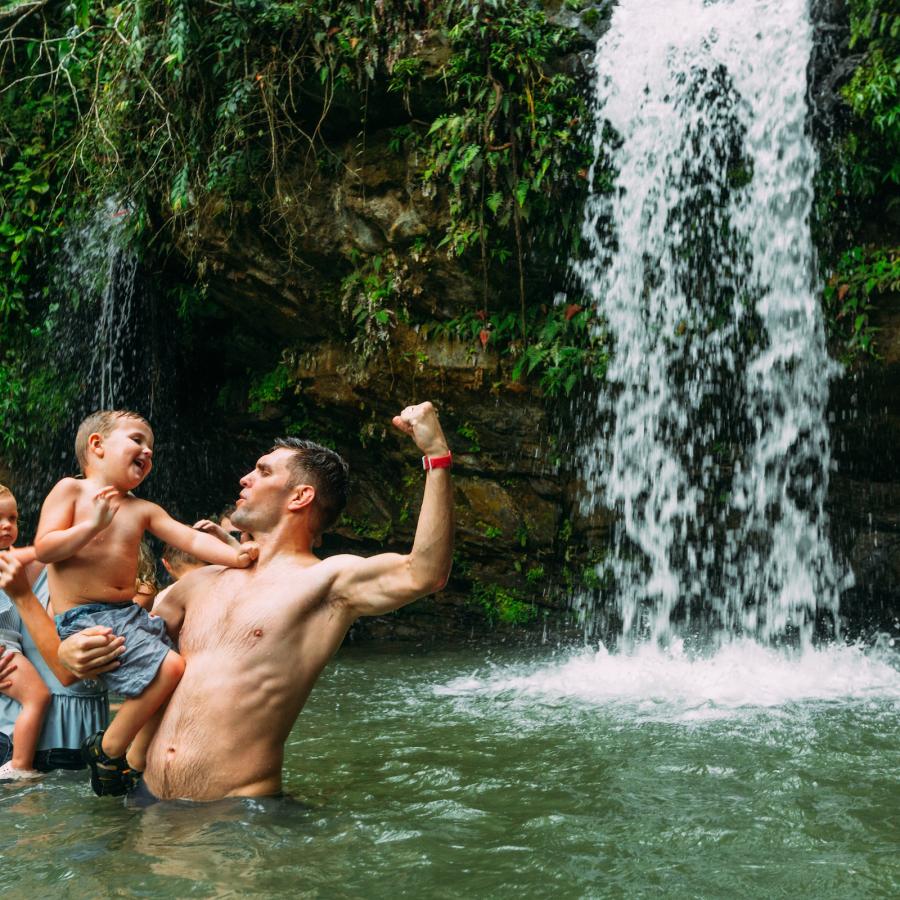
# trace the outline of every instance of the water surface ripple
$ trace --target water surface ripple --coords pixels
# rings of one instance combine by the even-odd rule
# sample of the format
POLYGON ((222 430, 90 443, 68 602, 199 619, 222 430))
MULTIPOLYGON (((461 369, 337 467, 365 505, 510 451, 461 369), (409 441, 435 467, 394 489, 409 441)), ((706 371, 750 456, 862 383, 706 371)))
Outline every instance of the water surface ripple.
POLYGON ((615 657, 595 650, 534 657, 470 650, 431 652, 344 651, 325 674, 286 747, 286 787, 293 799, 162 805, 141 812, 94 798, 82 778, 61 772, 30 788, 0 787, 0 889, 13 896, 119 896, 484 897, 747 896, 881 897, 900 891, 900 751, 900 670, 894 657, 835 647, 794 661, 750 645, 735 646, 698 661, 677 653, 615 657))

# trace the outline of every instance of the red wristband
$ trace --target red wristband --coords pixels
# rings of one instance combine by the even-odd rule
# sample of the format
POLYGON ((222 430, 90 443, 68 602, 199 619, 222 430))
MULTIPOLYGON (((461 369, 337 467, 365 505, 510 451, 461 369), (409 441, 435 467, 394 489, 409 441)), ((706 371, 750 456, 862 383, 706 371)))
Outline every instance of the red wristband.
POLYGON ((452 455, 449 451, 446 455, 433 457, 423 456, 422 459, 423 469, 427 471, 435 469, 448 468, 452 468, 452 455))

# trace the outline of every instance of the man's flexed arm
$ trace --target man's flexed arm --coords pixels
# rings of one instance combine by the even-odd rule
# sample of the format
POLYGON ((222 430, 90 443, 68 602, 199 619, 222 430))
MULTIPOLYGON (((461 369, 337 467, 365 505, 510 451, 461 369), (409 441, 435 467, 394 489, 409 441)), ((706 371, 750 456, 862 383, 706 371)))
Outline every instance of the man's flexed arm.
POLYGON ((34 545, 37 558, 41 563, 53 563, 67 558, 76 553, 109 525, 116 513, 121 502, 121 495, 116 488, 108 486, 97 492, 93 498, 92 515, 78 523, 74 521, 76 499, 81 489, 77 480, 68 478, 61 481, 53 488, 43 504, 34 545))
MULTIPOLYGON (((383 554, 366 559, 351 557, 334 558, 339 569, 332 586, 331 595, 344 603, 351 616, 383 614, 444 587, 450 574, 453 546, 453 494, 449 467, 427 471, 423 500, 412 549, 409 554, 383 554)), ((406 409, 392 420, 396 428, 411 436, 426 457, 447 456, 449 449, 433 405, 427 402, 406 409)))

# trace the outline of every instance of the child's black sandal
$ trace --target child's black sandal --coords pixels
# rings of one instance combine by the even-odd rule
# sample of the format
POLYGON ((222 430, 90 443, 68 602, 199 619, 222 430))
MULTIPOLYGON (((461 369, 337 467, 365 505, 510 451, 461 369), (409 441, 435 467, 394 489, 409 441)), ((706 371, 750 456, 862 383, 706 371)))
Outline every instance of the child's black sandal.
POLYGON ((130 767, 124 757, 113 758, 108 756, 102 749, 103 730, 85 739, 81 747, 82 758, 91 771, 91 786, 96 796, 123 796, 133 790, 140 777, 140 773, 130 767))

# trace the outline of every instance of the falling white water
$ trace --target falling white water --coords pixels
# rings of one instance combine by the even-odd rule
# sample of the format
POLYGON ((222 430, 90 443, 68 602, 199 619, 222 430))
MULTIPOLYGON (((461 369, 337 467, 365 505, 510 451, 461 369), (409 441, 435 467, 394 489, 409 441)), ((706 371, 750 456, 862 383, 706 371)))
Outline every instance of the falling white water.
POLYGON ((807 132, 807 67, 812 43, 807 0, 620 0, 596 53, 595 154, 583 231, 592 255, 575 267, 611 338, 612 358, 597 408, 584 414, 581 456, 588 487, 583 505, 616 508, 621 523, 609 564, 626 643, 642 635, 669 644, 677 633, 701 633, 714 644, 738 633, 770 641, 790 634, 809 644, 817 610, 828 610, 836 623, 841 578, 827 542, 824 508, 831 450, 825 416, 829 381, 837 368, 827 357, 817 295, 809 224, 816 156, 807 132))
POLYGON ((134 303, 138 264, 136 255, 127 245, 124 225, 130 212, 113 199, 109 199, 94 215, 65 241, 65 271, 70 283, 69 289, 78 291, 82 300, 96 298, 97 309, 93 333, 90 338, 91 350, 90 366, 86 381, 93 398, 90 407, 100 409, 113 409, 125 406, 133 387, 135 372, 145 367, 146 361, 140 345, 134 303))

